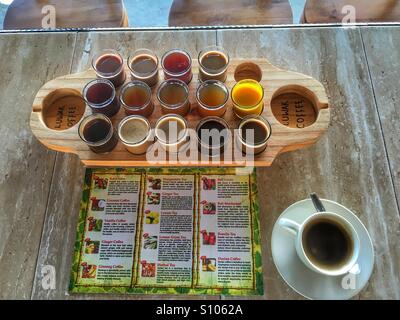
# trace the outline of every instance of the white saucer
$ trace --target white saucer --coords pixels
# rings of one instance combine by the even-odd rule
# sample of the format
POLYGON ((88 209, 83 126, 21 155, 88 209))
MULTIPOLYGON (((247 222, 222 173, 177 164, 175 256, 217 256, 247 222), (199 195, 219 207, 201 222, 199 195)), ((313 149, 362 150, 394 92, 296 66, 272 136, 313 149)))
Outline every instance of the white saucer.
POLYGON ((352 224, 359 236, 361 245, 359 259, 357 262, 360 268, 360 272, 352 277, 352 279, 346 278, 348 284, 353 283, 356 285, 347 285, 347 289, 342 287, 342 281, 345 276, 331 277, 320 274, 311 270, 302 263, 297 254, 294 243, 294 235, 279 225, 279 219, 284 217, 300 223, 308 217, 316 212, 311 199, 307 199, 298 202, 292 205, 284 211, 278 219, 273 229, 271 243, 273 260, 280 274, 287 284, 294 290, 301 295, 309 299, 331 300, 329 299, 340 300, 349 299, 359 293, 367 283, 372 273, 374 262, 374 255, 373 244, 366 228, 354 213, 337 203, 329 200, 321 200, 327 211, 335 213, 344 217, 352 224))

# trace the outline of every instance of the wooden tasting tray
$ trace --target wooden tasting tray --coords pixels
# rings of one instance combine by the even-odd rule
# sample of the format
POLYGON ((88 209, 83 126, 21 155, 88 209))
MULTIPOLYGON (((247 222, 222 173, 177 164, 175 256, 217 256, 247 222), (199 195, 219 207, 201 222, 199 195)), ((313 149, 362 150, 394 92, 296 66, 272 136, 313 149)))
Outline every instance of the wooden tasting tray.
MULTIPOLYGON (((280 69, 272 65, 265 59, 233 59, 230 64, 226 84, 230 91, 238 79, 253 78, 259 80, 265 91, 263 116, 271 123, 272 133, 266 151, 254 158, 254 166, 270 166, 278 154, 308 146, 316 142, 327 129, 330 121, 330 112, 327 95, 322 84, 311 77, 298 73, 280 69)), ((218 161, 204 161, 200 160, 183 164, 175 159, 161 163, 156 163, 146 160, 146 155, 134 155, 128 152, 120 141, 113 151, 107 154, 99 154, 93 153, 78 135, 79 122, 83 116, 91 113, 90 108, 86 106, 81 94, 83 87, 91 80, 96 78, 95 71, 91 69, 84 72, 63 76, 50 81, 41 88, 34 99, 30 123, 33 133, 47 148, 58 151, 77 154, 84 164, 90 166, 212 166, 244 166, 249 164, 240 159, 236 160, 233 156, 229 161, 222 158, 218 161)), ((190 128, 195 128, 201 118, 197 113, 197 105, 195 95, 198 84, 198 61, 193 59, 193 79, 189 85, 192 110, 186 118, 190 128)), ((236 129, 240 121, 233 113, 232 103, 229 98, 227 111, 223 117, 232 129, 236 129)), ((156 96, 157 85, 153 90, 153 101, 155 105, 155 112, 148 118, 153 127, 162 114, 156 96)), ((125 114, 123 108, 112 119, 115 129, 125 114)), ((129 70, 126 66, 127 77, 126 81, 130 81, 129 70)), ((163 74, 160 69, 159 75, 161 83, 163 74)), ((229 154, 233 150, 228 150, 224 153, 229 154)))

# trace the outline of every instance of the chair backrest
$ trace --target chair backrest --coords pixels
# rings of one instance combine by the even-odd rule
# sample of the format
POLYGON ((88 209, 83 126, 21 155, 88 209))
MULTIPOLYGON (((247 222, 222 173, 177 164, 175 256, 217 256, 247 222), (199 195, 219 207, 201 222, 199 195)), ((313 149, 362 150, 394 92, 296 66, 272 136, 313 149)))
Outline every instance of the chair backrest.
POLYGON ((33 0, 14 0, 10 5, 6 13, 3 28, 6 30, 17 29, 43 29, 42 19, 46 17, 46 9, 43 14, 42 9, 47 5, 54 6, 55 10, 56 24, 56 28, 89 28, 112 27, 122 27, 127 26, 126 14, 122 0, 33 0))
POLYGON ((400 22, 400 0, 316 0, 307 0, 304 12, 304 22, 309 23, 339 23, 348 17, 350 12, 346 6, 353 6, 355 10, 355 14, 356 22, 400 22))
POLYGON ((169 26, 198 26, 221 25, 249 25, 272 24, 291 24, 293 21, 292 9, 288 0, 193 0, 174 0, 169 15, 169 26))

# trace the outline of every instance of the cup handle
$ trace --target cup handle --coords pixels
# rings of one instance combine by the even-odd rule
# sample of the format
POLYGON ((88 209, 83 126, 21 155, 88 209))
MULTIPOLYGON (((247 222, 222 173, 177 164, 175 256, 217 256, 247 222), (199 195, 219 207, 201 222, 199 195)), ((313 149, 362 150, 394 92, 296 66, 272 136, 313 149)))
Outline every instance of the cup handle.
POLYGON ((296 236, 297 235, 299 231, 301 226, 298 223, 291 220, 285 218, 281 218, 279 221, 279 225, 290 232, 294 235, 296 236))

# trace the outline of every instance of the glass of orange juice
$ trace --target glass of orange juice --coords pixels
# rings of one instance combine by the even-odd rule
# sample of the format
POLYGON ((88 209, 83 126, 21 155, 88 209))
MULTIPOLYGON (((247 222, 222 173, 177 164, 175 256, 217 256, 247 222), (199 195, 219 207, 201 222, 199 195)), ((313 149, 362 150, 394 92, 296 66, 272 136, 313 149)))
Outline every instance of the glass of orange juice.
POLYGON ((231 96, 233 104, 233 108, 235 113, 239 118, 243 118, 250 115, 259 115, 262 113, 264 105, 263 99, 264 97, 264 90, 260 83, 254 80, 250 79, 246 79, 240 81, 236 83, 231 92, 231 96))

